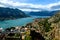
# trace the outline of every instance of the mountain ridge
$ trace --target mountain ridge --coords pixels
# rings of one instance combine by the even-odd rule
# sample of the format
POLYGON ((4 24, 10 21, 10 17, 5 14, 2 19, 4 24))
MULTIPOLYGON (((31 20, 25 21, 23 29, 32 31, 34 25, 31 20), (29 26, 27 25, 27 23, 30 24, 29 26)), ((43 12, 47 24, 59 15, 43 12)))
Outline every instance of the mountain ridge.
POLYGON ((0 7, 0 20, 4 20, 13 19, 21 18, 28 17, 28 15, 24 13, 24 12, 18 9, 8 8, 0 7))
POLYGON ((36 16, 52 16, 57 12, 60 10, 56 10, 54 11, 42 11, 34 12, 30 12, 29 15, 36 16))

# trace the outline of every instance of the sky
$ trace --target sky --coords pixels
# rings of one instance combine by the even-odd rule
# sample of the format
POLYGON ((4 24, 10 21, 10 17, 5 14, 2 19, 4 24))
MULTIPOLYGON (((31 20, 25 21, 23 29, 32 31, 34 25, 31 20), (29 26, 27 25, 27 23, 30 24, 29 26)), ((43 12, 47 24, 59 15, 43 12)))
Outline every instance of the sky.
POLYGON ((17 8, 23 11, 41 11, 41 10, 52 10, 54 8, 54 10, 57 10, 60 9, 60 7, 59 8, 57 6, 60 6, 60 0, 0 0, 0 7, 11 7, 11 8, 17 8), (55 7, 55 8, 54 7, 55 7), (56 7, 57 7, 57 8, 56 7), (55 9, 56 8, 56 9, 55 9))
POLYGON ((17 1, 18 2, 27 3, 38 4, 48 4, 58 2, 60 0, 13 0, 16 2, 17 1))

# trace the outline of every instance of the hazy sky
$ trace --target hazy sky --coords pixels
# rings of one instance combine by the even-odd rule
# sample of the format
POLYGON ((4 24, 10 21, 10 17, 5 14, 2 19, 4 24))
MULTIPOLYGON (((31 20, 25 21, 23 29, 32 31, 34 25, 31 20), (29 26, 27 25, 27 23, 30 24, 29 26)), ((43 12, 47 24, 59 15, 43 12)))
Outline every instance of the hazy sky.
POLYGON ((51 8, 55 7, 53 6, 58 6, 59 5, 60 7, 60 0, 0 0, 0 7, 10 7, 17 8, 24 11, 36 11, 47 10, 51 10, 51 8))

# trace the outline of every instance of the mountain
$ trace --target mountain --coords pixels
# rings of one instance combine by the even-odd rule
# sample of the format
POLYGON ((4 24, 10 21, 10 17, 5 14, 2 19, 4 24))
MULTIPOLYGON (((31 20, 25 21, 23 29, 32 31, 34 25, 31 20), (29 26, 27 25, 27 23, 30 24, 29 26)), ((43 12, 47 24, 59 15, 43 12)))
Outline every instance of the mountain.
POLYGON ((27 17, 29 16, 22 11, 18 9, 8 8, 0 7, 0 20, 6 20, 11 19, 22 18, 27 17))
POLYGON ((34 22, 34 26, 32 27, 36 27, 37 25, 37 30, 39 28, 41 34, 44 36, 45 40, 51 40, 49 39, 54 40, 60 40, 59 37, 60 39, 60 11, 57 11, 54 15, 49 18, 43 19, 45 18, 41 19, 36 19, 36 22, 34 22))
POLYGON ((49 22, 54 22, 55 23, 60 21, 60 11, 57 11, 56 14, 51 17, 50 16, 49 22))
POLYGON ((30 12, 29 15, 36 16, 51 16, 55 14, 58 10, 56 11, 44 11, 34 12, 30 12))
POLYGON ((51 33, 53 34, 48 36, 54 40, 60 40, 60 11, 57 12, 57 13, 50 18, 48 20, 49 23, 51 23, 51 26, 49 26, 53 28, 52 29, 49 33, 50 35, 51 33))

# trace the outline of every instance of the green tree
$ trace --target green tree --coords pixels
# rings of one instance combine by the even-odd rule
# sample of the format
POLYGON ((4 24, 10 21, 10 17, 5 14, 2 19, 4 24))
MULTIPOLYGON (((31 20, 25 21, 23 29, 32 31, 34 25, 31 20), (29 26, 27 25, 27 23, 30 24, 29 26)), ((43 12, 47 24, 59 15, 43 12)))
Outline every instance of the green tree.
POLYGON ((24 40, 31 40, 31 36, 27 35, 26 36, 24 40))
POLYGON ((49 32, 51 28, 50 25, 51 27, 51 23, 48 23, 48 19, 46 19, 44 23, 45 32, 49 32))

